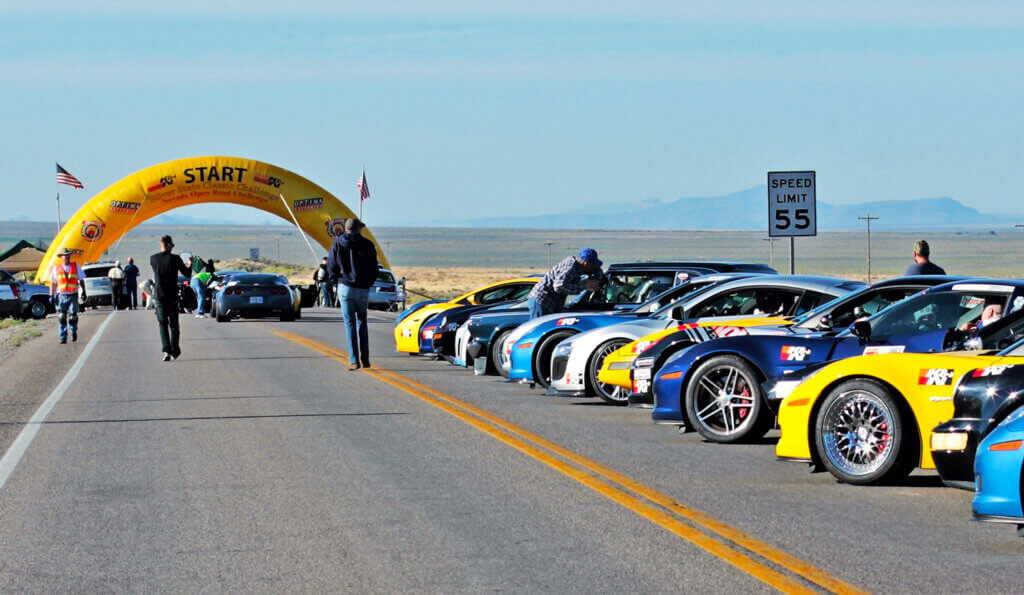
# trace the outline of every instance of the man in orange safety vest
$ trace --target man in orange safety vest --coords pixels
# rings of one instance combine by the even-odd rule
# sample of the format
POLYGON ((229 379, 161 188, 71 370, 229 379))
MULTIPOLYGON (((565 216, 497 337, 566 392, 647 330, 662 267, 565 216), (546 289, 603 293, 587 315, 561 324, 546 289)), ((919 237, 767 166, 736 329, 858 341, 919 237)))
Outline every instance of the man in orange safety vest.
POLYGON ((60 344, 67 344, 69 326, 72 342, 77 341, 78 315, 80 309, 78 291, 81 286, 83 300, 86 296, 84 276, 78 264, 71 262, 72 252, 66 248, 59 253, 62 263, 52 267, 50 278, 50 299, 55 305, 58 313, 60 344))

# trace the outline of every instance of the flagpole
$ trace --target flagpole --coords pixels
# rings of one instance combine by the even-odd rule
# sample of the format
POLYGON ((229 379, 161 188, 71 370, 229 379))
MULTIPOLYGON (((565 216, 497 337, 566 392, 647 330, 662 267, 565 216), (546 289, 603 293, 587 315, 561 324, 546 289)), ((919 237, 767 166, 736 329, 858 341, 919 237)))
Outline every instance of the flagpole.
POLYGON ((360 180, 360 193, 359 200, 360 198, 359 207, 359 218, 361 222, 363 219, 363 204, 364 200, 363 195, 362 184, 365 183, 365 165, 362 166, 362 172, 360 180))
POLYGON ((61 218, 60 197, 58 190, 56 199, 57 207, 57 233, 59 234, 62 228, 62 222, 61 224, 62 216, 61 218))

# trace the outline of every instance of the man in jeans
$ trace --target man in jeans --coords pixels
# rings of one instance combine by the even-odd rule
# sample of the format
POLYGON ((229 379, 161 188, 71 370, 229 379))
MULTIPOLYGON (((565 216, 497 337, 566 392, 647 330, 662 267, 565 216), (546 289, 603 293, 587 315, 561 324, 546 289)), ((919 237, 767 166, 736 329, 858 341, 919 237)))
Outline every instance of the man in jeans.
POLYGON ((592 248, 583 248, 577 256, 570 256, 555 265, 534 287, 528 295, 528 306, 531 319, 558 312, 562 309, 568 296, 586 290, 596 290, 603 275, 601 268, 603 263, 598 257, 597 251, 592 248))
POLYGON ((350 364, 347 370, 352 371, 365 367, 370 367, 368 338, 367 315, 370 289, 376 280, 379 268, 375 244, 360 234, 365 225, 358 219, 353 218, 346 221, 345 232, 334 241, 328 261, 328 269, 332 283, 337 283, 338 297, 346 330, 350 364))
POLYGON ((205 285, 203 285, 199 276, 206 268, 206 264, 197 254, 192 256, 191 265, 191 272, 185 276, 190 276, 190 286, 195 294, 197 302, 196 313, 197 318, 205 318, 205 285))
POLYGON ((154 300, 159 327, 162 346, 162 360, 166 362, 178 358, 181 354, 179 342, 180 337, 178 291, 179 293, 178 272, 187 277, 190 273, 190 268, 184 263, 179 255, 170 253, 174 245, 171 236, 165 235, 160 238, 160 252, 151 256, 150 262, 154 273, 154 300))
POLYGON ((50 297, 58 312, 60 344, 67 344, 69 328, 72 341, 77 341, 79 302, 78 290, 81 286, 82 300, 86 298, 84 276, 78 264, 71 262, 72 251, 65 248, 59 254, 63 262, 52 268, 50 278, 50 297))

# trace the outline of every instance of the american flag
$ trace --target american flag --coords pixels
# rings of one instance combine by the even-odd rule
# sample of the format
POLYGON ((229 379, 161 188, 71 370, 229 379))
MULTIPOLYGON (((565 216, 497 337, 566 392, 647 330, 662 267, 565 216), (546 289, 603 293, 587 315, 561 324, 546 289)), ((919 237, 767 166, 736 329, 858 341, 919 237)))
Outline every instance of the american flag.
POLYGON ((57 163, 56 166, 56 180, 58 184, 63 184, 71 186, 76 189, 84 189, 84 185, 74 176, 57 163))
POLYGON ((370 193, 368 185, 365 174, 365 169, 363 169, 362 174, 360 178, 357 183, 357 187, 359 191, 361 201, 365 200, 370 198, 370 193))

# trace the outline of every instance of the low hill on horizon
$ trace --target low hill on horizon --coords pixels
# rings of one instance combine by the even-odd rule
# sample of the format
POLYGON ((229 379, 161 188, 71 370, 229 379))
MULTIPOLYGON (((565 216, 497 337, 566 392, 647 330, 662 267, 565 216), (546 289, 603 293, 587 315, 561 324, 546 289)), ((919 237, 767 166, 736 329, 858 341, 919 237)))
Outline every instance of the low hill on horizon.
MULTIPOLYGON (((767 190, 764 185, 721 196, 683 198, 670 202, 651 199, 637 203, 595 205, 559 213, 525 216, 471 219, 463 223, 471 227, 525 228, 532 229, 683 229, 758 230, 767 228, 767 190)), ((905 200, 879 200, 850 205, 834 205, 818 200, 818 230, 835 231, 863 229, 864 223, 856 218, 869 213, 880 218, 872 223, 872 229, 893 230, 966 228, 1011 223, 1024 217, 1010 214, 985 214, 950 197, 937 197, 905 200)))

